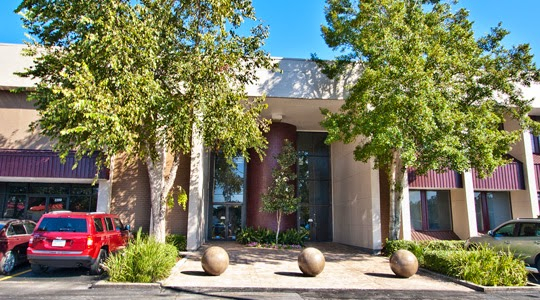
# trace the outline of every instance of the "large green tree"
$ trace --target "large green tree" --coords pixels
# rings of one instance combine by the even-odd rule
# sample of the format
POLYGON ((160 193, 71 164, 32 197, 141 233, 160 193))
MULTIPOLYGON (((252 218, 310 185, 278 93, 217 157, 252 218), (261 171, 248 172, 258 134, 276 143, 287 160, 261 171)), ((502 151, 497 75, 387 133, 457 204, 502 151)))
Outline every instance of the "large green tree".
POLYGON ((329 77, 339 76, 345 69, 354 70, 357 77, 344 104, 338 112, 322 111, 325 117, 322 124, 329 132, 327 142, 342 141, 346 143, 357 143, 354 154, 356 160, 366 162, 372 160, 375 166, 388 174, 390 189, 390 239, 400 238, 401 214, 405 173, 408 168, 415 168, 420 175, 429 170, 443 171, 449 169, 464 171, 475 168, 482 177, 491 174, 497 166, 507 163, 506 155, 525 129, 534 126, 527 115, 531 99, 524 99, 522 88, 538 82, 539 74, 527 44, 506 48, 500 42, 509 33, 498 25, 486 36, 475 40, 467 10, 454 7, 455 1, 426 0, 327 0, 325 10, 327 25, 322 26, 322 33, 327 45, 341 53, 333 62, 320 62, 329 77), (502 130, 501 125, 508 119, 516 120, 521 129, 511 131, 502 130))
POLYGON ((256 80, 255 69, 273 67, 269 55, 260 49, 267 35, 267 29, 257 20, 250 0, 102 0, 98 1, 66 0, 24 0, 16 10, 22 14, 23 23, 32 38, 30 54, 35 56, 34 65, 21 75, 40 79, 31 96, 39 113, 39 121, 35 124, 41 133, 52 138, 55 150, 64 156, 71 150, 76 150, 78 157, 99 151, 108 165, 111 158, 120 153, 131 159, 140 159, 146 163, 150 180, 151 200, 151 232, 160 242, 165 240, 165 221, 167 198, 172 188, 182 154, 190 153, 194 139, 200 140, 207 149, 218 150, 229 160, 240 152, 246 157, 248 148, 254 148, 261 156, 267 144, 263 134, 268 128, 269 121, 259 117, 265 106, 262 99, 248 99, 244 86, 256 80), (243 35, 246 18, 253 24, 250 33, 243 35))

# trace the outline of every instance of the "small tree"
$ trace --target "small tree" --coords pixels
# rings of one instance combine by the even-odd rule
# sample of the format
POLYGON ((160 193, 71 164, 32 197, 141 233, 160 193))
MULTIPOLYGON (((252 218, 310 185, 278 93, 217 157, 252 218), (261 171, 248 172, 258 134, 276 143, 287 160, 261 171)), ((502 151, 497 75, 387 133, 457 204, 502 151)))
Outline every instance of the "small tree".
POLYGON ((271 213, 275 212, 276 214, 277 227, 276 232, 276 245, 278 242, 280 227, 283 214, 288 215, 294 213, 297 209, 300 198, 295 196, 295 188, 293 182, 297 176, 293 168, 296 163, 298 158, 295 148, 289 140, 286 139, 281 151, 276 158, 278 163, 277 167, 273 169, 272 174, 273 181, 267 192, 262 195, 262 211, 271 213))

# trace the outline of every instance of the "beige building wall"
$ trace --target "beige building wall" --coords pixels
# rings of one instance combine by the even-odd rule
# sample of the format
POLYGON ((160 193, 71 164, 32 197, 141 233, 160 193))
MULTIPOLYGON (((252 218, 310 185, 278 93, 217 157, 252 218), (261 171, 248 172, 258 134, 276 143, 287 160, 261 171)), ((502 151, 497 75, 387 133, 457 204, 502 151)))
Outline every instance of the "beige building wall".
POLYGON ((354 144, 333 143, 331 147, 332 181, 333 219, 333 238, 334 242, 342 243, 368 249, 378 250, 382 249, 381 226, 380 194, 379 187, 379 174, 378 170, 373 170, 372 165, 368 163, 362 163, 354 161, 353 150, 354 152, 354 144))
POLYGON ((470 233, 469 228, 468 215, 466 194, 464 189, 450 189, 451 208, 452 218, 453 231, 457 234, 460 239, 467 239, 470 233))
POLYGON ((26 101, 26 93, 15 93, 5 90, 0 90, 0 118, 2 126, 0 126, 0 149, 21 149, 44 150, 50 150, 51 147, 49 139, 40 135, 36 132, 31 132, 29 127, 32 122, 38 120, 38 114, 32 103, 26 101))

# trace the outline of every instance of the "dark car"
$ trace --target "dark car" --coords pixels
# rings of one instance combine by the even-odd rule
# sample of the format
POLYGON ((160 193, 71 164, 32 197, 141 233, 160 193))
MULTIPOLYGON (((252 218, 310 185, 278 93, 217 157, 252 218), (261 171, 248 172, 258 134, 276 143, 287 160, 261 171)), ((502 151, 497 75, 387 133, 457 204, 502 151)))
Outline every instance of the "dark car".
POLYGON ((468 247, 472 245, 484 244, 497 250, 510 250, 518 257, 523 259, 528 266, 535 268, 540 272, 540 218, 520 218, 505 222, 498 226, 494 229, 489 231, 488 234, 469 238, 464 246, 468 247))
POLYGON ((6 219, 0 219, 0 273, 7 274, 11 272, 16 265, 23 263, 27 261, 27 249, 29 240, 36 225, 36 223, 30 220, 6 219))
POLYGON ((117 215, 97 212, 90 213, 61 211, 44 214, 40 219, 28 245, 28 258, 33 272, 38 273, 46 271, 50 267, 84 267, 89 268, 91 274, 99 274, 103 272, 102 264, 109 254, 123 249, 127 246, 130 235, 129 225, 124 226, 117 215))

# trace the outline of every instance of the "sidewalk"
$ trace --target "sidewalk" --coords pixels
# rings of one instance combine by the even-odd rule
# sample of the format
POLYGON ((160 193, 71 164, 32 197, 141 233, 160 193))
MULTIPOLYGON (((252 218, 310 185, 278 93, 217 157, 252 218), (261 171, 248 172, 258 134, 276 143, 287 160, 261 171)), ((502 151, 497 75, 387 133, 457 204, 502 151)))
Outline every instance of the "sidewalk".
POLYGON ((399 278, 391 271, 388 258, 367 254, 356 248, 336 243, 311 243, 306 246, 318 248, 324 255, 326 262, 324 271, 316 277, 305 277, 298 268, 297 258, 301 250, 288 250, 257 248, 247 248, 235 242, 212 242, 204 245, 199 251, 183 253, 186 257, 178 263, 169 278, 161 282, 162 286, 179 290, 198 292, 219 291, 236 291, 295 292, 321 290, 392 290, 464 292, 473 292, 470 288, 443 279, 428 272, 420 271, 409 279, 399 278), (201 257, 204 250, 211 246, 220 246, 228 252, 230 261, 229 266, 225 272, 219 276, 209 276, 204 273, 201 264, 201 257))

